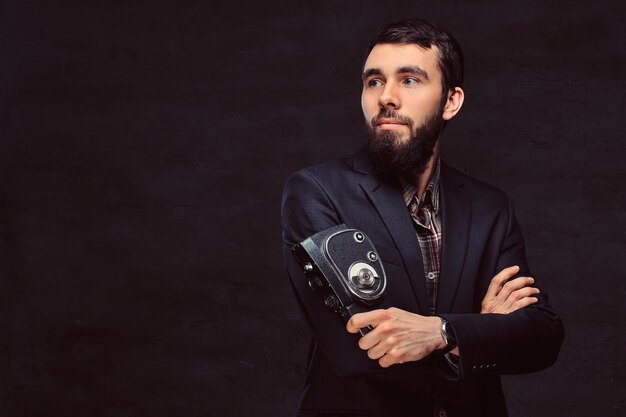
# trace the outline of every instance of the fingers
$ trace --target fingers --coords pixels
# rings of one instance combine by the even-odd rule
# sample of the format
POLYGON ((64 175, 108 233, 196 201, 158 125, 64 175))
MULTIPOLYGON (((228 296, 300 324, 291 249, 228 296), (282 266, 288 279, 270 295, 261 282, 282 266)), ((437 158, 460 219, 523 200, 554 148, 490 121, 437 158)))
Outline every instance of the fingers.
POLYGON ((494 308, 493 313, 504 314, 509 314, 521 308, 526 307, 539 301, 537 300, 539 299, 533 296, 541 292, 539 289, 531 287, 525 287, 511 293, 509 297, 501 304, 494 308))
POLYGON ((393 346, 388 346, 386 352, 378 361, 379 365, 384 368, 388 367, 395 364, 402 364, 406 362, 419 360, 431 353, 422 352, 422 354, 415 355, 415 346, 410 344, 397 344, 395 342, 393 346))
POLYGON ((391 317, 386 310, 376 310, 371 312, 355 314, 349 321, 346 328, 352 333, 356 333, 360 327, 370 325, 375 328, 360 338, 358 342, 359 348, 366 351, 369 358, 375 360, 382 358, 386 354, 388 349, 396 342, 394 337, 388 335, 391 325, 382 321, 387 320, 391 317))
POLYGON ((506 268, 493 278, 488 291, 481 304, 481 313, 508 314, 518 309, 535 303, 534 299, 521 301, 526 298, 534 296, 540 292, 537 288, 531 287, 534 283, 533 277, 519 277, 504 283, 503 279, 510 279, 511 275, 516 268, 512 267, 506 268), (498 291, 494 294, 493 290, 498 291))
POLYGON ((520 277, 505 283, 502 287, 496 298, 502 302, 506 301, 513 293, 523 288, 528 287, 534 283, 534 279, 531 277, 520 277))
POLYGON ((489 286, 485 296, 487 299, 496 297, 500 291, 505 282, 515 275, 519 270, 519 266, 515 265, 510 267, 505 268, 492 278, 489 286))
POLYGON ((373 330, 367 333, 367 334, 360 338, 358 344, 361 349, 367 350, 380 343, 384 336, 384 325, 380 325, 373 330))
MULTIPOLYGON (((388 311, 379 309, 353 315, 348 322, 346 326, 348 332, 353 333, 357 333, 359 329, 366 327, 370 325, 375 328, 379 325, 381 321, 388 319, 390 315, 388 311)), ((373 331, 368 333, 369 336, 373 331)))
POLYGON ((513 303, 511 312, 518 310, 518 309, 523 308, 538 302, 538 298, 534 297, 526 297, 513 303))
POLYGON ((396 319, 401 310, 392 307, 386 310, 375 310, 370 312, 355 314, 349 321, 347 325, 348 331, 355 333, 359 327, 363 327, 369 325, 375 328, 359 339, 358 344, 359 348, 366 351, 369 358, 373 360, 378 360, 381 367, 387 367, 397 363, 402 363, 403 360, 400 354, 403 350, 398 348, 400 341, 396 334, 398 328, 396 319))
POLYGON ((521 307, 514 307, 523 304, 526 306, 532 304, 522 300, 527 299, 541 292, 539 289, 531 287, 524 287, 524 288, 514 291, 507 299, 503 306, 507 313, 514 311, 521 307))
POLYGON ((524 298, 532 296, 541 292, 538 288, 530 287, 525 287, 517 290, 513 292, 509 298, 514 301, 523 299, 524 298))
MULTIPOLYGON (((387 346, 385 351, 381 355, 377 357, 373 357, 373 349, 368 352, 368 356, 373 359, 379 359, 378 362, 381 367, 386 368, 394 364, 401 364, 405 362, 406 358, 405 354, 406 352, 406 346, 392 346, 394 347, 387 346)), ((380 354, 376 351, 376 355, 380 354)))
POLYGON ((393 351, 381 357, 379 361, 378 360, 379 364, 382 368, 387 368, 392 365, 398 363, 404 363, 400 359, 398 354, 394 351, 393 351))
POLYGON ((362 350, 367 350, 367 354, 369 358, 375 360, 383 357, 388 350, 390 345, 390 341, 384 340, 377 343, 369 347, 365 348, 361 347, 361 343, 358 343, 362 350))

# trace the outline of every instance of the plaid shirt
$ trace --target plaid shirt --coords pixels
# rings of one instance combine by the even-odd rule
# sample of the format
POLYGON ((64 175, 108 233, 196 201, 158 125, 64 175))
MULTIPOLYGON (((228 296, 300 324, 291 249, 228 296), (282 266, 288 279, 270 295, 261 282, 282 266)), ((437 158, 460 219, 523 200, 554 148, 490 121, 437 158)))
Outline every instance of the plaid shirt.
POLYGON ((413 220, 422 255, 425 275, 428 301, 428 310, 432 316, 435 312, 437 293, 437 288, 440 272, 440 256, 442 240, 439 190, 440 160, 438 159, 425 190, 421 202, 417 191, 417 187, 401 178, 404 199, 413 220))

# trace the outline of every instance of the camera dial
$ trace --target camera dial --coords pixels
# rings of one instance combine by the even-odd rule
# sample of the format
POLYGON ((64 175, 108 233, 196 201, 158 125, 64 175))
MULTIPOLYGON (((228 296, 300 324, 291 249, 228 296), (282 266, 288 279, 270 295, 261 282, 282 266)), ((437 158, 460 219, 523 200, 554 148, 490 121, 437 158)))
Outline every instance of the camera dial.
POLYGON ((359 262, 352 265, 348 273, 351 283, 359 293, 365 294, 369 294, 377 290, 380 284, 380 280, 377 272, 373 267, 363 262, 359 262))
POLYGON ((358 272, 357 279, 358 281, 361 285, 366 286, 371 286, 374 282, 374 277, 371 271, 367 268, 363 268, 358 272))

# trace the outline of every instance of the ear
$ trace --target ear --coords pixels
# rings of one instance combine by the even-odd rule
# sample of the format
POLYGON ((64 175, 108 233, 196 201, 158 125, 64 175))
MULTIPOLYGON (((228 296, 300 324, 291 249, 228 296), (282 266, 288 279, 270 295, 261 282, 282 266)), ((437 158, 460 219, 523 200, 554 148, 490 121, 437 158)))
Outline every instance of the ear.
POLYGON ((444 107, 442 118, 447 121, 453 118, 460 110, 463 104, 464 100, 464 91, 459 87, 455 87, 453 91, 448 91, 448 97, 446 103, 444 107))

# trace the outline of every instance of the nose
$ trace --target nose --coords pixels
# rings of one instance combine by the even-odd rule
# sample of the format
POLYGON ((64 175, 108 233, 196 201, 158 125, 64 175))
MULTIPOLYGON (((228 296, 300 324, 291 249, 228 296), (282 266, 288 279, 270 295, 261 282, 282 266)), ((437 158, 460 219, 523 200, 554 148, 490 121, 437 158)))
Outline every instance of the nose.
POLYGON ((390 82, 385 85, 384 89, 379 97, 378 102, 380 108, 383 109, 389 108, 396 109, 400 108, 400 101, 397 93, 396 86, 390 82))

